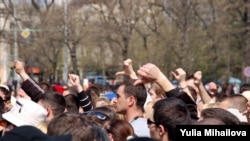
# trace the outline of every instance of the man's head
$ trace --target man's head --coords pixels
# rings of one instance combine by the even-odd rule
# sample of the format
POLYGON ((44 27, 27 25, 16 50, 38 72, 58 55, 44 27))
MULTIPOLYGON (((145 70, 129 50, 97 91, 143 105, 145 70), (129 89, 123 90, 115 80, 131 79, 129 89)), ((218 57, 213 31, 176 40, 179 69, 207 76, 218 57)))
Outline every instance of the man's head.
POLYGON ((64 135, 71 134, 72 136, 72 141, 93 141, 94 139, 94 133, 95 133, 93 125, 92 125, 93 123, 88 120, 85 116, 79 114, 71 113, 66 112, 61 114, 56 117, 49 123, 48 128, 47 134, 53 136, 64 135))
POLYGON ((48 114, 46 120, 48 122, 54 118, 56 116, 64 112, 66 107, 66 103, 64 97, 58 93, 54 92, 48 92, 50 93, 45 93, 38 102, 41 105, 48 111, 48 114))
POLYGON ((226 109, 233 108, 239 110, 239 112, 243 113, 247 108, 247 104, 248 100, 242 95, 238 94, 234 94, 236 95, 231 95, 226 97, 222 100, 220 104, 221 108, 226 109))
POLYGON ((37 128, 32 126, 27 126, 28 125, 24 126, 16 127, 15 128, 3 135, 3 137, 1 137, 1 141, 34 141, 34 140, 39 141, 72 141, 72 136, 70 135, 51 136, 48 135, 43 133, 42 131, 37 128))
POLYGON ((135 108, 139 109, 143 111, 143 107, 146 100, 147 94, 144 84, 142 84, 134 85, 135 80, 129 79, 127 79, 119 85, 119 86, 116 93, 117 97, 115 98, 114 103, 115 103, 117 112, 120 113, 124 114, 126 113, 128 109, 135 108))
POLYGON ((148 121, 148 126, 150 130, 151 137, 157 139, 162 140, 166 139, 174 141, 176 138, 176 125, 186 125, 191 124, 191 117, 186 105, 182 100, 174 98, 170 97, 172 98, 167 98, 157 101, 153 107, 153 111, 154 111, 152 116, 148 121))

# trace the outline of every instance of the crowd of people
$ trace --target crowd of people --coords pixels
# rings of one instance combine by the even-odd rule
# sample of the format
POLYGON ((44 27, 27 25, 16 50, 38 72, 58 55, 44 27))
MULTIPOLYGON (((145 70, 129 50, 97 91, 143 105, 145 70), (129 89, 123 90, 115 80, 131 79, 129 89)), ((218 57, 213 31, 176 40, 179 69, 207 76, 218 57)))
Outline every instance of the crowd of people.
POLYGON ((114 87, 115 98, 111 99, 101 96, 103 90, 100 85, 93 85, 84 90, 79 77, 77 74, 68 74, 69 85, 59 91, 52 86, 45 82, 39 83, 33 80, 25 71, 25 64, 18 60, 13 62, 13 68, 22 80, 21 85, 17 92, 13 92, 7 85, 1 84, 0 87, 0 128, 1 134, 0 141, 138 141, 176 141, 177 137, 176 128, 177 125, 249 125, 249 116, 250 84, 241 84, 239 93, 229 93, 225 91, 219 91, 217 84, 215 82, 211 82, 205 85, 202 80, 202 72, 198 71, 190 76, 186 76, 185 70, 181 68, 175 69, 171 73, 177 82, 178 80, 178 85, 173 85, 166 75, 154 64, 150 63, 144 64, 136 71, 133 70, 132 62, 131 58, 123 61, 124 69, 114 75, 120 75, 127 76, 114 87))

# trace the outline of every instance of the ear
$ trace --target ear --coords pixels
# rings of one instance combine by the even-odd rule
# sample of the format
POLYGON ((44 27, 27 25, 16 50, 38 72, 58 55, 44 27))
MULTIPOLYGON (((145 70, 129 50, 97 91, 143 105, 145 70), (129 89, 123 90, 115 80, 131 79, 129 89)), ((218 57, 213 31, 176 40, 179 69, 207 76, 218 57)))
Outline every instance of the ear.
POLYGON ((164 125, 160 125, 158 126, 159 130, 159 135, 162 136, 167 132, 163 126, 164 125))
POLYGON ((52 110, 50 108, 46 108, 47 112, 47 117, 46 118, 50 117, 51 115, 52 117, 52 110))
POLYGON ((128 103, 128 106, 133 106, 135 102, 135 98, 133 96, 129 96, 127 99, 128 103))

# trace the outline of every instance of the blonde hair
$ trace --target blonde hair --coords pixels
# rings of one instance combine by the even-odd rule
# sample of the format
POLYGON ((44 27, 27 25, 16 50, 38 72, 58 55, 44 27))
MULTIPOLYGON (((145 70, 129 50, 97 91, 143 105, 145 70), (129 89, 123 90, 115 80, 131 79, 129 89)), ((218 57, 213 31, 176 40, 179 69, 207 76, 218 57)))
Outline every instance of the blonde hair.
POLYGON ((95 101, 95 105, 94 103, 95 107, 97 106, 96 103, 101 101, 104 102, 104 105, 97 105, 100 106, 106 106, 110 105, 110 100, 108 98, 104 97, 98 97, 95 101))
POLYGON ((220 102, 215 102, 213 103, 208 103, 203 105, 202 110, 209 108, 220 108, 220 102))
POLYGON ((155 101, 150 101, 146 104, 144 116, 146 118, 150 118, 152 116, 153 112, 153 106, 155 103, 155 101))

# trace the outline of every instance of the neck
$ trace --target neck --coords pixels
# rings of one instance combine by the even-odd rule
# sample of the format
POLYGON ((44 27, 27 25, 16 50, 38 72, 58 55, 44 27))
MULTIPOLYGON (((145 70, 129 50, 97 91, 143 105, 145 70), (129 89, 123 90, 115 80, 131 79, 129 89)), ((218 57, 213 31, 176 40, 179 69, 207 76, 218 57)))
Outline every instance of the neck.
POLYGON ((140 109, 136 108, 137 109, 128 109, 125 116, 126 121, 130 122, 131 121, 135 118, 138 117, 143 117, 143 113, 140 109))

